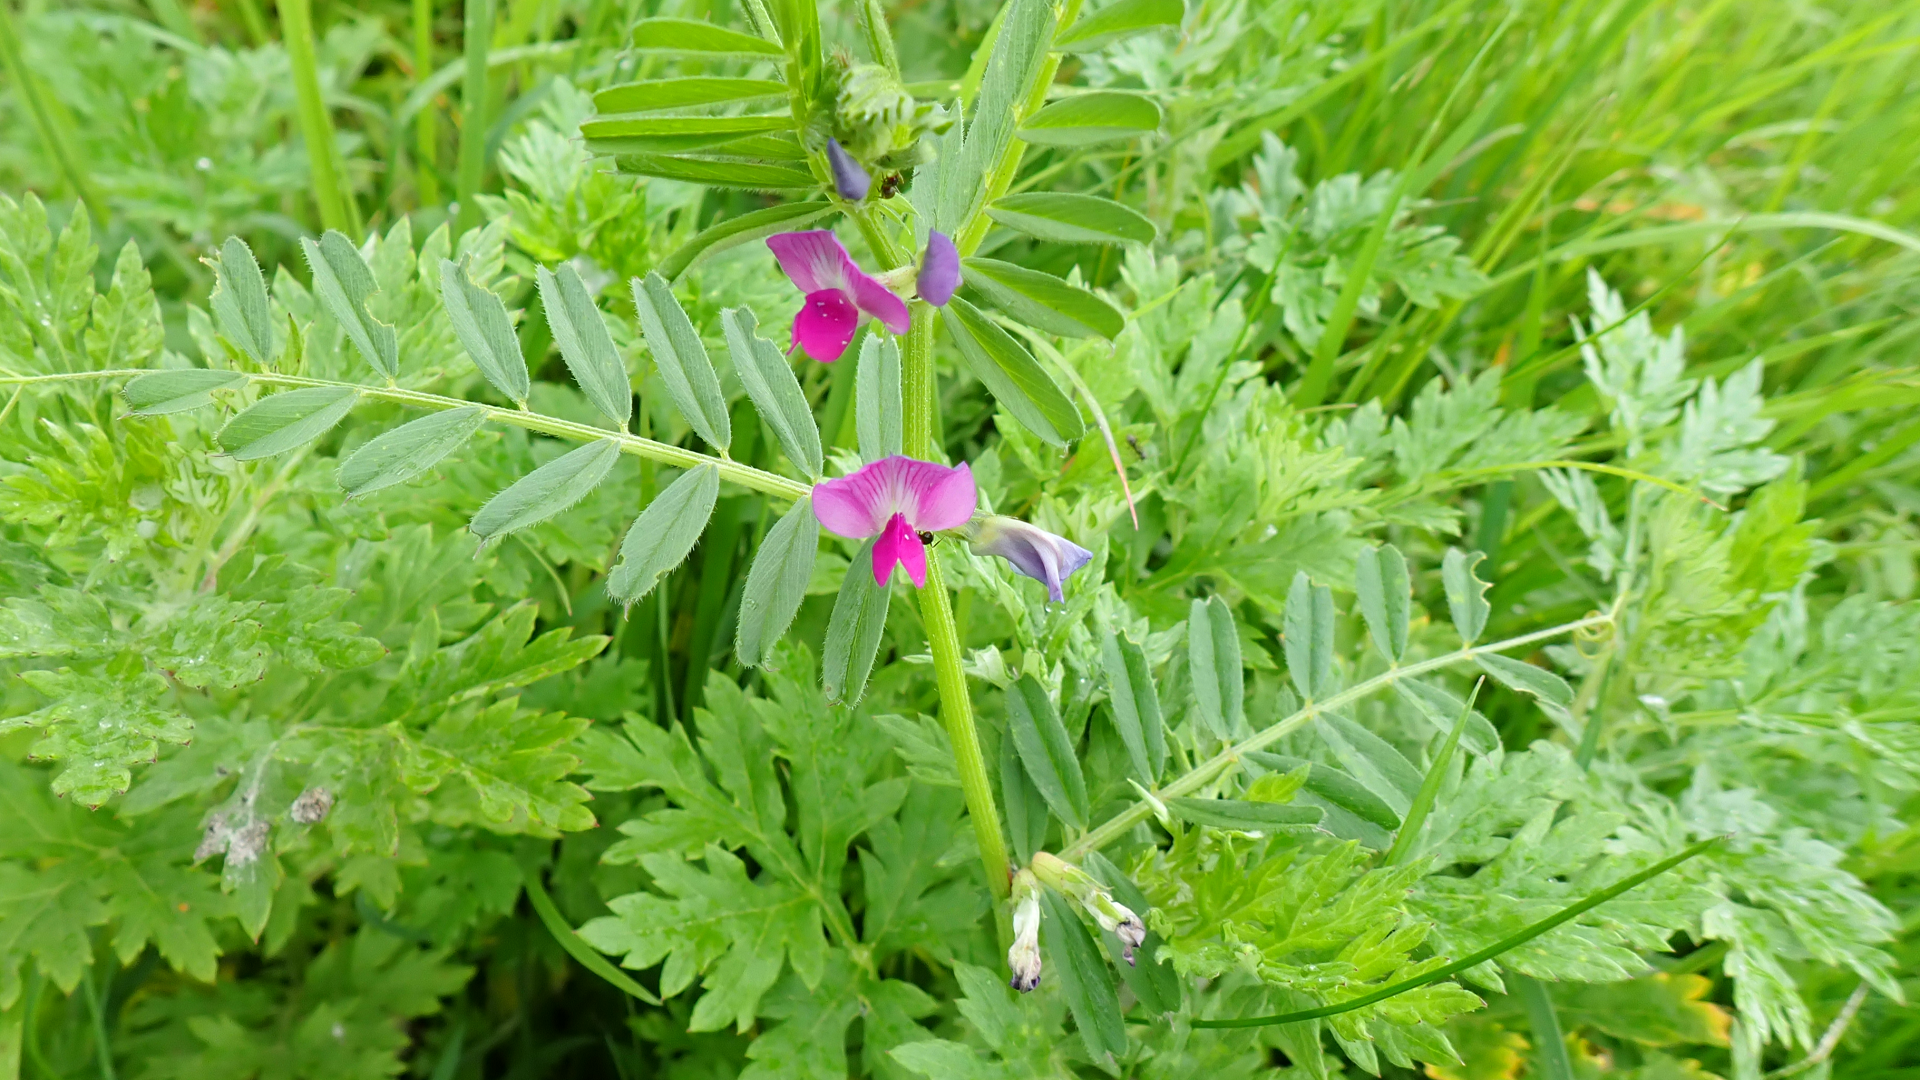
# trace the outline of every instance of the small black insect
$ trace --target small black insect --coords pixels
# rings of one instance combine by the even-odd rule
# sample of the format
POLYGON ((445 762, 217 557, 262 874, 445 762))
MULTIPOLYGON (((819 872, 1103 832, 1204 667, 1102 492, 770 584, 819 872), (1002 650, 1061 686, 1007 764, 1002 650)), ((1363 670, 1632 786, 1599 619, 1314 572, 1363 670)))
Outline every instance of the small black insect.
POLYGON ((934 537, 931 532, 921 531, 918 536, 922 543, 930 545, 934 542, 934 537))
POLYGON ((882 178, 880 190, 880 197, 886 199, 895 197, 903 182, 901 173, 890 173, 882 178))
POLYGON ((1145 455, 1137 439, 1136 435, 1130 433, 1126 436, 1126 440, 1129 446, 1135 453, 1138 458, 1144 460, 1145 455))

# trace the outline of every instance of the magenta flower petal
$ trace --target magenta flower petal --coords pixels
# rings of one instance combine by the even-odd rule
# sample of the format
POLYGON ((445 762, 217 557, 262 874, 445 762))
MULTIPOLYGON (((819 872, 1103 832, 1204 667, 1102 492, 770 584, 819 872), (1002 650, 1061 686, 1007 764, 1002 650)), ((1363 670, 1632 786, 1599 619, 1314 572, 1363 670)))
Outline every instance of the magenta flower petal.
POLYGON ((905 301, 876 279, 858 270, 857 266, 852 268, 850 282, 854 301, 862 312, 879 320, 888 330, 897 335, 907 334, 910 323, 908 307, 905 301))
POLYGON ((828 288, 808 294, 801 310, 796 316, 793 328, 793 341, 801 347, 809 357, 824 362, 835 362, 844 352, 858 327, 859 313, 844 293, 828 288))
POLYGON ((957 528, 969 521, 977 507, 977 488, 968 464, 964 462, 949 470, 930 463, 911 462, 924 468, 910 480, 916 503, 909 517, 918 530, 933 532, 957 528), (931 475, 929 470, 940 469, 945 475, 931 475))
POLYGON ((864 168, 833 138, 828 139, 826 154, 836 190, 842 199, 856 203, 866 198, 871 186, 871 178, 864 168))
POLYGON ((766 242, 790 280, 804 293, 810 294, 828 289, 844 291, 848 286, 848 270, 858 271, 845 248, 830 230, 812 230, 777 234, 768 238, 766 242))
POLYGON ((931 231, 918 275, 918 296, 936 306, 944 306, 959 286, 961 278, 960 260, 957 251, 950 237, 938 231, 931 231))
POLYGON ((904 514, 896 513, 890 517, 875 543, 872 552, 872 566, 876 582, 883 586, 887 584, 896 564, 904 568, 916 588, 925 586, 927 567, 925 546, 917 532, 909 525, 904 514))

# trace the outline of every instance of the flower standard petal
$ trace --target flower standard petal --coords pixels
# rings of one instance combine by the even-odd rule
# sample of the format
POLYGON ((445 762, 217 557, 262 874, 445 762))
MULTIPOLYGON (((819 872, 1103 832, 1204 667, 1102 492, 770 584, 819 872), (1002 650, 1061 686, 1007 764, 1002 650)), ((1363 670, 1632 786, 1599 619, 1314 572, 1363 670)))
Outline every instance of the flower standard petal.
POLYGON ((957 250, 950 237, 938 231, 931 231, 918 275, 917 286, 919 297, 936 306, 944 306, 956 291, 961 279, 960 261, 957 250))
POLYGON ((909 519, 916 529, 931 532, 958 528, 971 519, 978 502, 977 488, 967 462, 949 469, 932 463, 914 461, 911 470, 903 470, 903 481, 908 498, 909 519))
POLYGON ((814 360, 830 363, 836 361, 845 351, 859 325, 859 313, 842 291, 824 289, 808 294, 800 312, 796 315, 793 328, 793 342, 798 345, 814 360))
POLYGON ((864 539, 878 534, 892 515, 899 513, 887 496, 886 485, 875 464, 865 467, 850 476, 821 482, 813 488, 812 504, 816 517, 824 528, 838 536, 854 539, 864 539))
POLYGON ((852 202, 858 202, 866 198, 871 186, 871 178, 864 168, 834 139, 829 138, 826 153, 837 194, 843 199, 852 202))
POLYGON ((810 230, 777 234, 768 238, 766 242, 789 279, 804 293, 811 294, 827 289, 845 291, 848 285, 847 270, 854 267, 850 255, 830 230, 810 230))

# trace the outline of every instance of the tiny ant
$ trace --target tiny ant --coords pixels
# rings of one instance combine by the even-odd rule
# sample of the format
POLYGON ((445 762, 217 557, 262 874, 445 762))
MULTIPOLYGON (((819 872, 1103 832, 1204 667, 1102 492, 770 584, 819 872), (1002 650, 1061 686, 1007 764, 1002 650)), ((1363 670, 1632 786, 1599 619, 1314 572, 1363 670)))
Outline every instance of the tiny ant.
POLYGON ((902 185, 902 176, 898 173, 890 173, 882 178, 880 192, 880 198, 887 199, 894 197, 902 185))
POLYGON ((1126 441, 1139 459, 1144 460, 1145 456, 1144 452, 1140 446, 1136 435, 1129 433, 1126 437, 1126 441))

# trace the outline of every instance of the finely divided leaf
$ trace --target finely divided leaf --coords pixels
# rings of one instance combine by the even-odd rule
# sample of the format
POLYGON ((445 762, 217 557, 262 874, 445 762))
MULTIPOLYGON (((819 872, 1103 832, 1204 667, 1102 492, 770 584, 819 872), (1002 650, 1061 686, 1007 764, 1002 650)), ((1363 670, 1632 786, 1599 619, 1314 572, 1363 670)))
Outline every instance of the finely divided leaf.
POLYGON ((236 389, 247 384, 246 376, 237 372, 200 369, 180 369, 159 371, 138 376, 129 382, 122 391, 134 415, 149 416, 169 414, 196 409, 212 403, 214 391, 236 389))
POLYGON ((229 237, 222 245, 217 263, 217 286, 209 300, 216 327, 220 332, 259 366, 269 366, 273 358, 273 321, 263 275, 249 246, 238 237, 229 237))
POLYGON ((810 479, 819 479, 823 471, 823 455, 820 434, 808 403, 787 359, 773 343, 757 335, 757 322, 751 310, 743 307, 723 311, 722 322, 734 368, 747 394, 779 442, 785 454, 810 479))
POLYGON ((537 284, 554 341, 575 380, 590 402, 624 431, 632 413, 632 393, 628 375, 599 309, 572 265, 563 263, 556 273, 540 266, 537 271, 537 284))
POLYGON ((1177 27, 1185 16, 1182 0, 1119 0, 1075 21, 1055 40, 1054 47, 1060 51, 1074 53, 1093 51, 1110 43, 1141 32, 1167 26, 1177 27))
POLYGON ((891 335, 868 334, 860 352, 856 377, 856 432, 861 457, 867 464, 903 453, 903 420, 901 360, 898 348, 891 335))
POLYGON ((1098 91, 1064 98, 1050 103, 1028 118, 1018 131, 1021 139, 1031 144, 1046 146, 1071 147, 1134 137, 1157 130, 1163 117, 1160 106, 1151 98, 1141 94, 1116 91, 1098 91))
POLYGON ((1150 786, 1157 785, 1164 770, 1167 752, 1163 716, 1148 661, 1141 646, 1124 635, 1112 633, 1102 642, 1102 662, 1107 677, 1110 711, 1138 778, 1150 786))
POLYGON ((398 376, 398 352, 395 328, 374 319, 365 309, 365 302, 378 288, 375 278, 358 251, 344 234, 330 229, 316 242, 310 238, 302 238, 301 243, 312 274, 313 290, 364 358, 390 382, 398 376))
POLYGON ((530 390, 529 374, 518 340, 504 304, 498 294, 472 283, 463 264, 441 260, 441 298, 455 334, 479 371, 491 385, 510 400, 524 407, 530 390))
POLYGON ((1375 646, 1390 663, 1397 663, 1404 657, 1407 645, 1410 607, 1410 583, 1404 558, 1393 545, 1363 548, 1356 569, 1356 590, 1360 608, 1375 646))
POLYGON ((875 582, 872 567, 872 549, 875 541, 869 539, 848 563, 829 623, 822 655, 822 677, 826 698, 830 704, 856 704, 863 692, 884 633, 891 588, 875 582))
POLYGON ((317 438, 336 425, 351 409, 357 400, 359 392, 349 387, 306 387, 278 393, 262 399, 229 420, 216 437, 222 448, 238 460, 254 460, 290 451, 317 438))
POLYGON ((631 283, 637 318, 661 376, 674 403, 696 432, 710 445, 725 452, 731 439, 730 419, 718 380, 701 339, 664 277, 651 271, 645 279, 636 279, 631 283))
POLYGON ((765 667, 773 658, 776 647, 804 600, 818 548, 819 526, 813 513, 810 498, 802 498, 769 530, 756 553, 744 586, 736 631, 736 651, 743 665, 765 667))
POLYGON ((701 21, 659 17, 642 19, 634 25, 632 36, 636 52, 668 52, 750 56, 782 57, 779 45, 765 39, 701 21))
POLYGON ((693 237, 659 264, 655 269, 671 282, 704 257, 781 232, 799 230, 835 209, 831 204, 822 202, 790 202, 734 216, 726 216, 693 237))
POLYGON ((1475 571, 1477 566, 1486 557, 1481 552, 1468 554, 1450 546, 1443 559, 1443 581, 1454 625, 1467 645, 1473 644, 1484 630, 1491 609, 1484 595, 1491 585, 1479 579, 1475 571))
POLYGON ((535 525, 573 506, 601 482, 612 468, 620 454, 620 444, 614 439, 602 439, 578 448, 538 468, 489 500, 472 519, 469 529, 484 541, 535 525))
POLYGON ((1130 242, 1149 243, 1155 239, 1157 231, 1153 223, 1137 212, 1114 201, 1094 196, 1048 192, 1030 192, 1004 196, 986 208, 989 217, 1001 224, 1039 239, 1059 242, 1113 244, 1130 242))
POLYGON ((1072 905, 1049 889, 1042 892, 1044 911, 1041 928, 1047 968, 1058 980, 1088 1053, 1098 1062, 1127 1051, 1127 1036, 1114 982, 1095 944, 1072 905))
POLYGON ((1244 723, 1244 675, 1239 642, 1232 612, 1222 597, 1215 596, 1203 601, 1196 598, 1191 604, 1188 625, 1189 662, 1196 712, 1207 734, 1216 739, 1229 739, 1244 723))
POLYGON ((993 259, 969 258, 962 261, 965 282, 1001 308, 1032 327, 1062 336, 1075 337, 1100 336, 1112 340, 1125 328, 1125 317, 1099 296, 1046 273, 993 259))
POLYGON ((363 445, 342 463, 338 472, 338 481, 350 497, 360 496, 407 481, 421 474, 462 445, 486 422, 487 410, 479 406, 468 406, 428 415, 386 432, 363 445))
POLYGON ((1089 814, 1088 793, 1074 746, 1045 688, 1029 674, 1024 674, 1007 688, 1008 731, 1026 772, 1056 816, 1076 829, 1086 829, 1089 814))
POLYGON ((1322 700, 1336 691, 1333 663, 1334 633, 1334 613, 1329 587, 1313 585, 1304 571, 1297 571, 1290 589, 1284 615, 1284 646, 1288 669, 1296 688, 1307 701, 1322 700))
POLYGON ((688 469, 654 499, 629 528, 621 546, 619 560, 608 575, 606 584, 610 597, 629 607, 650 592, 660 579, 683 562, 707 526, 717 500, 720 480, 718 466, 707 464, 688 469))
POLYGON ((1086 428, 1077 408, 1027 350, 1008 333, 964 299, 956 296, 949 301, 944 318, 969 372, 979 379, 1016 420, 1044 441, 1059 447, 1081 436, 1086 428))

